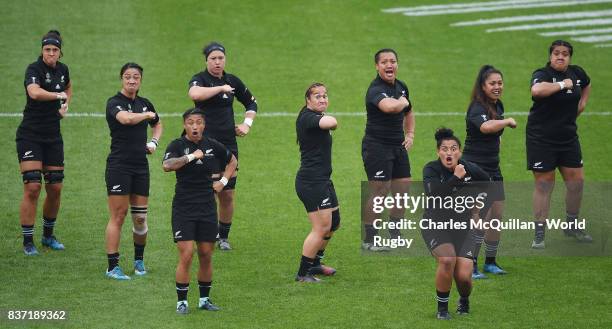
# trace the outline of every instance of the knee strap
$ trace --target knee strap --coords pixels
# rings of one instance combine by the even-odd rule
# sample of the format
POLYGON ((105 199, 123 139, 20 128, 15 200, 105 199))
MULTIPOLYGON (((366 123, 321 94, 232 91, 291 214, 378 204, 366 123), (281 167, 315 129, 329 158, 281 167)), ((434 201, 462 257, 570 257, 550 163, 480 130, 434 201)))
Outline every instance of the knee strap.
POLYGON ((340 224, 340 214, 339 209, 337 209, 332 212, 332 220, 330 232, 334 232, 339 228, 340 224))
POLYGON ((131 214, 133 222, 133 233, 140 235, 144 235, 148 232, 147 217, 147 206, 131 206, 131 214))
POLYGON ((46 171, 44 174, 44 179, 46 184, 51 184, 62 183, 64 178, 64 170, 49 170, 51 171, 46 171))
POLYGON ((42 179, 42 174, 40 170, 29 170, 31 171, 26 171, 22 173, 22 177, 23 181, 24 184, 33 183, 41 183, 42 179))

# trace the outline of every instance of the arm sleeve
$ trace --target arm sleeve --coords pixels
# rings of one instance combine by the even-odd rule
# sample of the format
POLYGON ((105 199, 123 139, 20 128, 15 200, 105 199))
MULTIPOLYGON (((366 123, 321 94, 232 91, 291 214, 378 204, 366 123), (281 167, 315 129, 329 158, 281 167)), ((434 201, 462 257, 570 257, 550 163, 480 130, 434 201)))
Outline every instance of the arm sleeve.
POLYGON ((42 87, 42 80, 44 79, 38 71, 34 66, 30 65, 31 66, 28 66, 25 73, 24 86, 27 88, 28 85, 32 84, 36 84, 42 87))
POLYGON ((188 91, 192 86, 204 87, 204 81, 201 79, 199 74, 197 74, 193 76, 189 82, 188 87, 188 91))
POLYGON ((169 159, 174 158, 178 158, 182 156, 181 151, 181 142, 178 140, 174 140, 167 146, 162 162, 169 159))
POLYGON ((376 86, 368 89, 366 96, 366 103, 377 108, 380 101, 391 96, 386 94, 383 89, 378 86, 376 86))
POLYGON ((151 111, 155 113, 155 118, 152 120, 148 122, 150 127, 152 127, 156 125, 160 120, 160 118, 153 104, 148 100, 145 100, 146 103, 149 111, 151 111))
POLYGON ((404 108, 403 113, 406 114, 412 111, 412 102, 409 95, 409 91, 406 84, 404 82, 400 82, 403 89, 403 95, 408 99, 409 103, 409 105, 408 106, 404 108))
POLYGON ((488 173, 484 171, 481 167, 473 163, 469 163, 469 167, 466 166, 470 172, 471 175, 475 181, 482 181, 486 182, 490 181, 490 177, 488 173))
POLYGON ((255 98, 250 91, 244 84, 240 79, 234 76, 230 76, 232 77, 228 79, 229 84, 235 89, 235 94, 238 101, 242 103, 245 107, 245 111, 257 111, 258 109, 257 102, 255 98))
POLYGON ((456 186, 460 183, 460 179, 454 175, 448 180, 444 182, 440 181, 438 172, 430 165, 427 165, 423 170, 423 181, 425 194, 429 196, 441 196, 450 195, 452 191, 452 187, 456 186))
POLYGON ((533 72, 530 86, 532 86, 538 83, 545 82, 551 82, 552 80, 549 76, 544 70, 540 69, 533 72))
POLYGON ((218 159, 219 159, 223 169, 224 169, 227 164, 228 164, 230 160, 232 155, 231 151, 224 146, 224 145, 217 141, 213 139, 210 139, 211 144, 213 148, 214 153, 218 159))
POLYGON ((468 109, 467 119, 469 123, 476 127, 476 128, 480 129, 480 127, 484 122, 488 121, 486 109, 480 104, 476 102, 473 102, 468 109))
POLYGON ((302 116, 301 121, 301 123, 305 129, 320 129, 319 123, 323 115, 319 115, 308 111, 302 116))
POLYGON ((576 66, 576 73, 579 80, 581 80, 580 84, 581 84, 582 87, 586 87, 586 86, 590 85, 590 78, 581 66, 576 66))
POLYGON ((64 79, 65 77, 65 81, 67 87, 70 83, 70 75, 69 70, 67 65, 63 65, 65 66, 66 73, 64 79))
POLYGON ((107 103, 106 110, 108 115, 109 115, 114 118, 116 118, 117 114, 121 111, 122 111, 126 110, 124 109, 115 101, 112 98, 107 101, 107 103))

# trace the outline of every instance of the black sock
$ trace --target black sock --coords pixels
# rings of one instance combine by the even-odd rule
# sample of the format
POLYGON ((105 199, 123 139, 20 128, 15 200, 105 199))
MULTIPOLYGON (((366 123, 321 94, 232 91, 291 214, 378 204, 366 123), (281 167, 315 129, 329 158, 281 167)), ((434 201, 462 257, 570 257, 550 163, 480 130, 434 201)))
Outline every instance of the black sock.
POLYGON ((535 224, 535 235, 536 239, 544 240, 545 234, 545 224, 547 224, 543 221, 536 221, 535 224))
POLYGON ((144 254, 145 245, 140 245, 136 243, 134 243, 134 247, 135 253, 134 260, 143 260, 144 254))
POLYGON ((375 227, 371 224, 365 224, 365 237, 364 242, 369 243, 373 243, 374 237, 378 232, 378 230, 374 228, 375 227))
POLYGON ((314 261, 314 259, 307 257, 302 255, 300 265, 298 272, 298 276, 306 276, 313 265, 314 261))
POLYGON ((324 257, 324 252, 326 251, 323 249, 318 251, 313 263, 313 267, 319 266, 321 265, 321 261, 324 257))
POLYGON ((21 225, 23 238, 23 244, 24 246, 29 243, 33 243, 33 237, 34 229, 34 225, 21 225))
POLYGON ((212 281, 208 282, 198 281, 199 288, 200 294, 200 298, 209 297, 210 290, 212 285, 212 281))
POLYGON ((116 267, 117 266, 118 266, 120 254, 117 252, 118 253, 108 254, 107 253, 108 265, 108 271, 110 271, 116 267))
POLYGON ((578 214, 571 214, 566 212, 566 221, 569 222, 573 222, 578 218, 578 214))
POLYGON ((176 290, 179 303, 181 301, 186 301, 189 288, 189 283, 182 283, 176 282, 176 290))
POLYGON ((469 305, 469 296, 461 296, 459 300, 459 304, 462 305, 470 306, 469 305))
MULTIPOLYGON (((398 229, 388 229, 389 235, 392 238, 396 238, 400 236, 400 230, 398 229)), ((401 222, 401 218, 398 218, 390 217, 388 222, 391 222, 399 224, 401 222)))
POLYGON ((484 240, 485 232, 484 230, 472 230, 471 235, 474 245, 474 258, 476 259, 478 256, 480 252, 481 246, 484 240))
POLYGON ((53 234, 54 227, 56 220, 56 218, 48 218, 43 216, 43 236, 46 238, 48 238, 52 236, 53 234))
POLYGON ((436 296, 438 307, 438 312, 447 311, 448 311, 448 303, 449 299, 450 291, 445 292, 441 292, 436 290, 436 292, 437 298, 436 296))
POLYGON ((230 233, 231 223, 227 223, 219 222, 219 239, 228 239, 229 233, 230 233))
POLYGON ((485 241, 485 253, 486 255, 485 264, 494 264, 496 261, 496 257, 499 244, 499 241, 485 241))

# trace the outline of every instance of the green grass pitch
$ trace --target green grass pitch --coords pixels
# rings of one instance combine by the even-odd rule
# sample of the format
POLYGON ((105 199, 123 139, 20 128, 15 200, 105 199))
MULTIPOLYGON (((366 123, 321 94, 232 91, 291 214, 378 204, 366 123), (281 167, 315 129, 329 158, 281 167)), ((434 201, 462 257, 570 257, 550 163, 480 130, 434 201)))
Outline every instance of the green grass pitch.
MULTIPOLYGON (((434 260, 430 257, 384 257, 363 255, 360 250, 360 182, 365 179, 360 151, 366 116, 341 115, 364 111, 364 92, 375 74, 372 56, 378 48, 391 47, 399 52, 399 78, 408 83, 415 112, 464 112, 478 67, 489 62, 503 71, 505 80, 504 102, 507 112, 527 112, 530 106, 529 83, 532 71, 547 62, 547 48, 553 38, 539 37, 533 32, 484 33, 485 27, 452 28, 449 24, 463 20, 526 14, 524 10, 413 18, 379 11, 384 8, 452 1, 159 1, 3 1, 0 46, 0 100, 0 114, 22 112, 25 100, 22 78, 26 67, 40 52, 40 36, 51 28, 59 28, 65 41, 63 62, 69 64, 74 91, 71 112, 104 113, 106 100, 120 89, 119 68, 127 61, 139 62, 145 68, 141 94, 152 101, 160 113, 165 127, 160 149, 181 133, 181 119, 163 114, 180 113, 192 105, 187 96, 187 81, 204 66, 200 48, 208 41, 221 41, 228 49, 226 70, 239 76, 256 95, 262 116, 256 119, 250 134, 240 141, 241 159, 235 218, 231 236, 235 251, 215 254, 212 299, 224 309, 216 314, 196 310, 198 292, 193 275, 189 298, 192 313, 183 317, 175 315, 174 273, 177 257, 170 230, 170 205, 175 181, 174 174, 161 171, 161 150, 149 158, 152 178, 149 206, 149 238, 145 256, 149 275, 125 283, 105 279, 104 232, 108 217, 103 171, 111 140, 104 117, 68 117, 62 122, 66 159, 66 179, 56 233, 67 249, 63 252, 46 252, 29 259, 22 254, 18 210, 22 189, 13 139, 20 117, 0 116, 0 180, 2 188, 0 223, 0 327, 91 328, 184 328, 202 326, 213 328, 424 328, 428 327, 557 328, 612 328, 610 289, 612 261, 609 257, 513 257, 500 260, 510 274, 474 283, 471 314, 443 324, 435 321, 434 260), (331 112, 338 114, 339 128, 334 134, 333 176, 342 211, 342 227, 329 246, 326 261, 340 270, 337 275, 314 287, 293 282, 308 221, 292 184, 300 161, 295 140, 295 116, 263 116, 267 112, 296 112, 302 107, 304 89, 314 80, 328 84, 331 112), (62 322, 7 322, 5 310, 67 310, 70 318, 62 322)), ((579 121, 587 181, 605 182, 612 176, 610 115, 583 115, 579 121)), ((573 62, 584 67, 593 79, 592 95, 586 112, 609 112, 612 104, 612 49, 575 42, 573 62)), ((416 140, 410 157, 414 179, 419 181, 423 165, 435 157, 433 131, 444 124, 464 136, 463 116, 420 116, 416 118, 416 140)), ((508 182, 530 182, 532 177, 525 169, 524 140, 526 115, 517 115, 518 128, 503 134, 502 169, 508 182)), ((132 243, 128 218, 123 230, 121 266, 131 271, 132 243)), ((528 14, 560 12, 565 8, 530 9, 528 14)), ((611 9, 611 4, 594 4, 581 10, 611 9)), ((39 248, 42 223, 37 218, 35 240, 39 248)), ((452 290, 450 308, 459 296, 452 290)))

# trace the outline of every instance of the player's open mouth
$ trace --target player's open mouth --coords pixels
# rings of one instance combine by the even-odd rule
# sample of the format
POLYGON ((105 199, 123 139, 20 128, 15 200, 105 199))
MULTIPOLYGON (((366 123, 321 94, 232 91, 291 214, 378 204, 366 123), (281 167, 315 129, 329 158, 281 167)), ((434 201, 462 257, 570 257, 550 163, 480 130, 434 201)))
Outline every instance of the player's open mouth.
POLYGON ((451 163, 452 163, 452 157, 451 156, 447 156, 446 158, 446 162, 451 163))

